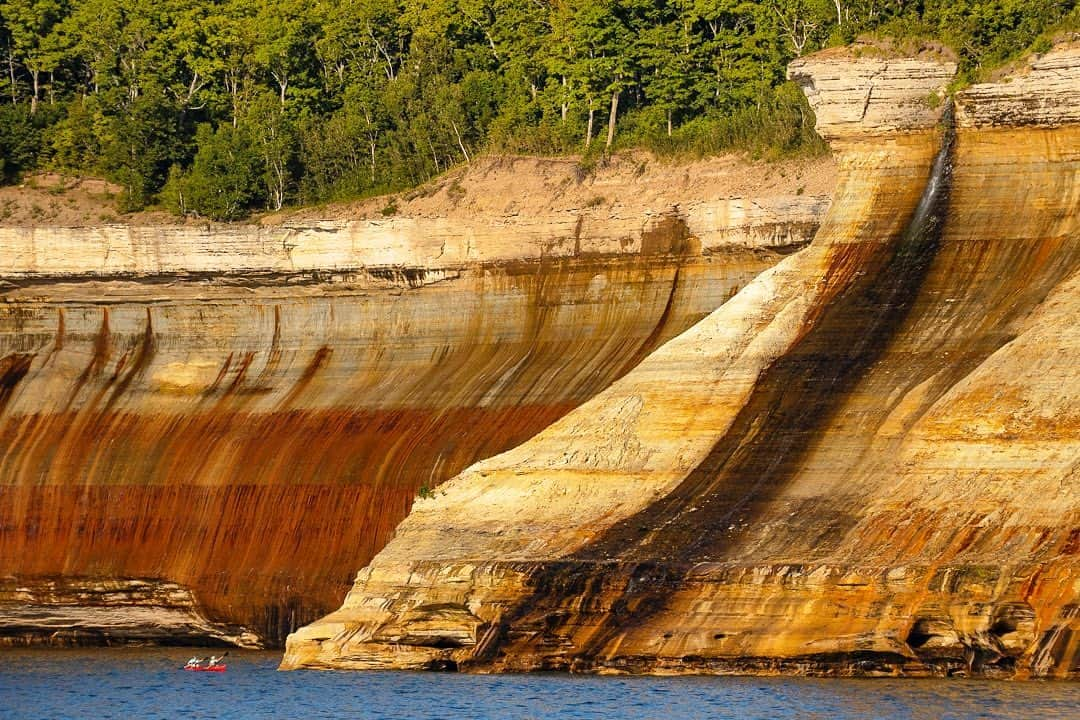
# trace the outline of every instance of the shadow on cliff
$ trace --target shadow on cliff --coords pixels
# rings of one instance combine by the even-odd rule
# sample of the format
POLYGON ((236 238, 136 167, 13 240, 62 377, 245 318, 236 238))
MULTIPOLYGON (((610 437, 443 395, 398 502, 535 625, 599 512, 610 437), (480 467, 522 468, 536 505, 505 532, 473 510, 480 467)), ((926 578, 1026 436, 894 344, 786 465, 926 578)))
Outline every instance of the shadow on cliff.
MULTIPOLYGON (((738 543, 739 530, 753 526, 761 510, 796 475, 809 448, 843 407, 844 400, 881 354, 912 309, 940 247, 945 216, 948 211, 954 132, 948 127, 922 198, 903 236, 896 241, 841 243, 832 248, 825 282, 843 282, 845 272, 857 267, 846 287, 815 313, 816 320, 791 350, 763 372, 748 402, 707 456, 674 491, 642 511, 619 522, 592 543, 565 561, 517 568, 529 574, 534 596, 518 605, 519 614, 503 619, 506 654, 512 657, 546 657, 544 669, 586 669, 620 633, 660 610, 675 588, 680 587, 695 563, 721 559, 738 543), (550 654, 551 645, 572 646, 572 652, 550 654)), ((487 648, 478 662, 497 662, 498 649, 487 648)))
MULTIPOLYGON (((922 198, 902 238, 874 249, 840 245, 833 250, 825 283, 844 283, 844 273, 857 268, 847 285, 817 311, 796 345, 762 374, 748 402, 706 458, 671 494, 618 524, 570 558, 537 566, 524 563, 514 569, 527 574, 534 594, 502 621, 503 648, 485 647, 477 663, 502 663, 523 669, 591 669, 618 659, 620 636, 666 612, 670 597, 685 586, 696 563, 737 561, 751 553, 756 563, 771 557, 827 556, 846 536, 857 520, 837 507, 799 506, 794 509, 812 520, 781 523, 762 538, 761 522, 783 490, 806 468, 809 454, 853 432, 853 443, 823 449, 833 458, 850 454, 836 467, 855 467, 887 418, 899 416, 901 438, 949 390, 1013 339, 1013 324, 1043 302, 1054 287, 1080 268, 1080 245, 1053 227, 1033 227, 1033 240, 1001 241, 981 238, 979 223, 993 222, 993 216, 969 216, 962 207, 951 211, 953 132, 947 132, 922 198), (892 414, 918 388, 916 407, 892 414)), ((965 176, 969 195, 973 179, 965 176)))

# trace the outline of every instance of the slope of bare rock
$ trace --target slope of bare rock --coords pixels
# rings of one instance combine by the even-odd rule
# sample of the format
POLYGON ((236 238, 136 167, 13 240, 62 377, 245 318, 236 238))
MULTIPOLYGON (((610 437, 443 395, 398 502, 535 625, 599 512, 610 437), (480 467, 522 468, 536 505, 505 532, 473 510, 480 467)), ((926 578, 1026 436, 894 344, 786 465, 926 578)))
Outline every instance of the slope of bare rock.
POLYGON ((585 219, 664 213, 676 206, 689 216, 695 214, 694 208, 736 202, 769 206, 785 199, 829 199, 835 186, 836 166, 831 156, 787 160, 761 164, 733 155, 696 160, 657 158, 643 152, 625 152, 586 165, 577 157, 490 156, 477 158, 469 165, 457 168, 419 188, 392 196, 270 214, 259 219, 260 225, 302 225, 313 221, 370 219, 383 220, 391 209, 394 217, 466 220, 501 217, 520 220, 533 216, 587 215, 585 219))

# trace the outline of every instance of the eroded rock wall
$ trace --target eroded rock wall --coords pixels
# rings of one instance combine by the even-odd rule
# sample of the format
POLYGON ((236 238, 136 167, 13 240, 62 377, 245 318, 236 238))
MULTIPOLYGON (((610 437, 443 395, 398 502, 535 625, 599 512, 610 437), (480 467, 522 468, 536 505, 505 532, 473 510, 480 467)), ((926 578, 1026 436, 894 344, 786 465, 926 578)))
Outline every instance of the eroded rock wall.
POLYGON ((0 579, 0 636, 12 642, 197 642, 278 643, 291 631, 339 605, 357 568, 381 548, 416 498, 473 463, 523 442, 622 376, 659 345, 698 321, 775 263, 812 233, 823 201, 791 196, 763 227, 717 208, 697 221, 665 206, 607 227, 563 213, 561 225, 478 217, 465 224, 428 219, 310 224, 296 228, 0 228, 4 259, 0 309, 0 579))
POLYGON ((684 210, 676 207, 662 208, 652 214, 627 213, 614 215, 593 210, 475 219, 410 217, 269 226, 145 227, 121 225, 92 228, 70 227, 0 227, 0 256, 5 257, 3 276, 11 280, 22 278, 234 275, 252 279, 263 273, 321 277, 347 274, 360 268, 383 267, 445 272, 475 264, 642 252, 650 253, 648 230, 671 214, 693 229, 696 247, 706 253, 737 247, 791 249, 807 242, 829 204, 829 197, 792 195, 779 197, 728 199, 694 205, 684 210))
POLYGON ((0 584, 0 647, 35 646, 45 641, 51 646, 119 645, 130 642, 140 644, 231 646, 259 648, 263 640, 239 626, 207 620, 188 587, 162 580, 111 579, 100 576, 94 579, 85 577, 44 579, 35 578, 24 584, 7 577, 0 584))
POLYGON ((1080 48, 1066 44, 1033 64, 1023 81, 1027 100, 999 105, 1012 91, 975 86, 957 99, 956 129, 931 127, 945 106, 930 107, 955 68, 941 59, 868 60, 831 51, 793 66, 839 154, 840 182, 832 208, 811 246, 764 273, 716 312, 658 350, 621 380, 520 447, 475 465, 445 485, 438 497, 417 504, 388 546, 360 574, 342 609, 291 636, 283 667, 561 669, 607 672, 759 672, 1076 677, 1080 660, 1079 476, 1080 341, 1074 324, 1080 298, 1080 131, 1070 113, 1080 102, 1080 48))

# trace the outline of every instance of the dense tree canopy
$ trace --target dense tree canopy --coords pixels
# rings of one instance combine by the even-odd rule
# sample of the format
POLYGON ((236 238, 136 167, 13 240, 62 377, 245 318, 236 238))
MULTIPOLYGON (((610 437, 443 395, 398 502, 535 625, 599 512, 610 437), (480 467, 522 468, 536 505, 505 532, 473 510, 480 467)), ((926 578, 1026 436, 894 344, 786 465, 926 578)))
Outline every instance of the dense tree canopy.
POLYGON ((158 201, 177 211, 229 220, 258 209, 378 192, 414 185, 485 150, 540 153, 593 152, 617 145, 644 145, 660 150, 796 152, 815 143, 801 95, 783 82, 785 64, 797 55, 871 31, 939 39, 958 50, 967 78, 1029 46, 1057 27, 1077 22, 1077 0, 441 0, 0 0, 0 150, 0 176, 9 182, 37 166, 104 175, 121 184, 128 209, 158 201))

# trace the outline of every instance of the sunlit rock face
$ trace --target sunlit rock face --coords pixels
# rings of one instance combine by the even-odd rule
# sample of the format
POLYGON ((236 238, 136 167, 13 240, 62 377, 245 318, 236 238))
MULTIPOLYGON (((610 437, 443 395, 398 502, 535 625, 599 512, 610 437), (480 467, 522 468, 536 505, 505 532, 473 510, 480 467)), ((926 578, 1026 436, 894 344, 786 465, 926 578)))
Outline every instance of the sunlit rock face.
POLYGON ((938 52, 927 51, 912 57, 893 57, 872 45, 830 49, 795 60, 789 67, 788 76, 801 86, 815 114, 817 131, 825 139, 835 143, 875 135, 889 135, 901 132, 922 132, 934 125, 940 116, 944 87, 952 80, 957 68, 956 63, 938 52))
POLYGON ((95 578, 36 578, 24 583, 10 577, 0 580, 0 648, 42 644, 43 640, 53 647, 132 643, 146 644, 261 647, 261 638, 237 626, 208 620, 201 611, 189 588, 168 581, 95 578))
POLYGON ((471 466, 415 507, 386 548, 361 571, 342 609, 290 636, 283 667, 515 670, 560 669, 597 672, 960 675, 1075 677, 1080 673, 1080 330, 1080 130, 1072 114, 1080 104, 1080 48, 1064 44, 1023 71, 1024 99, 999 86, 976 86, 958 96, 953 121, 945 104, 891 122, 888 110, 939 94, 955 68, 944 59, 874 60, 884 66, 868 72, 862 58, 831 51, 793 65, 839 155, 840 181, 831 209, 811 246, 763 273, 720 309, 655 351, 628 375, 521 446, 471 466), (869 127, 843 109, 856 97, 869 98, 869 127), (891 102, 874 111, 876 96, 891 102))
POLYGON ((598 209, 579 222, 569 210, 545 234, 544 219, 475 217, 470 224, 403 218, 292 227, 1 228, 0 333, 0 643, 169 642, 271 644, 340 604, 357 569, 382 548, 415 499, 475 462, 520 444, 625 374, 653 350, 701 319, 812 235, 829 198, 791 196, 749 201, 699 203, 693 213, 628 211, 605 225, 598 209))

